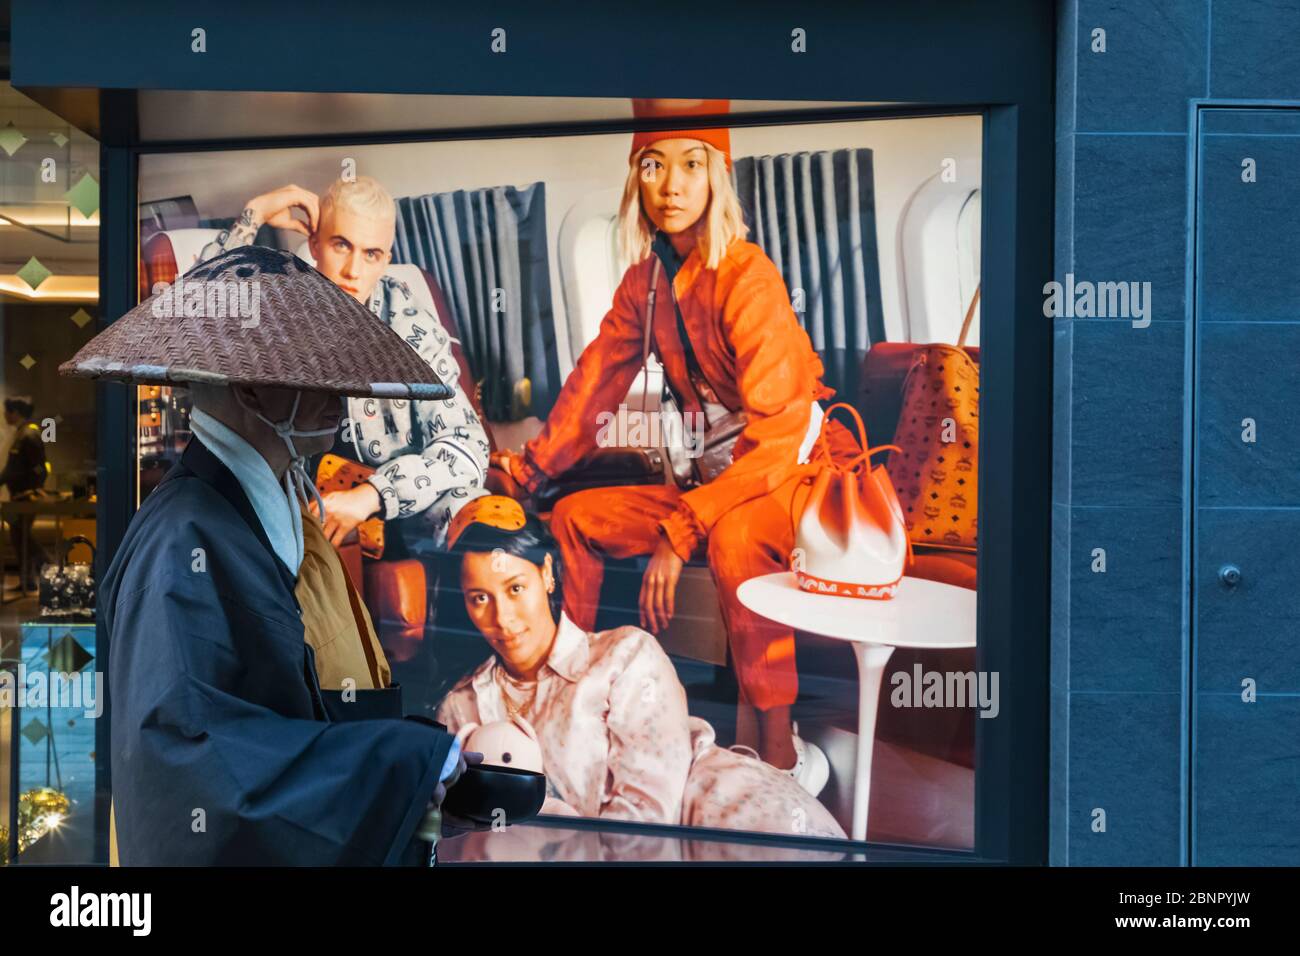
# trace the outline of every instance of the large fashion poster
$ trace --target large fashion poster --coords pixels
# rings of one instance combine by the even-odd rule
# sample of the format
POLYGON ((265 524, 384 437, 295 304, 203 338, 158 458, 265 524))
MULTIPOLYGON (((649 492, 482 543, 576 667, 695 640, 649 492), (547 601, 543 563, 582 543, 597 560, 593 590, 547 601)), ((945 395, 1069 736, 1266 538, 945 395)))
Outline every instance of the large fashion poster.
MULTIPOLYGON (((307 532, 295 592, 308 606, 316 567, 340 561, 360 610, 307 633, 323 689, 401 686, 404 710, 438 721, 491 764, 539 770, 548 778, 544 813, 632 822, 971 849, 974 845, 975 721, 997 716, 997 677, 975 672, 979 414, 980 118, 961 116, 770 125, 727 124, 728 101, 631 101, 642 132, 146 155, 140 159, 141 298, 173 286, 183 322, 186 272, 240 246, 270 246, 303 259, 402 338, 451 390, 448 398, 347 397, 332 448, 308 461, 307 532)), ((139 389, 140 497, 156 486, 196 432, 186 391, 157 385, 139 389)))

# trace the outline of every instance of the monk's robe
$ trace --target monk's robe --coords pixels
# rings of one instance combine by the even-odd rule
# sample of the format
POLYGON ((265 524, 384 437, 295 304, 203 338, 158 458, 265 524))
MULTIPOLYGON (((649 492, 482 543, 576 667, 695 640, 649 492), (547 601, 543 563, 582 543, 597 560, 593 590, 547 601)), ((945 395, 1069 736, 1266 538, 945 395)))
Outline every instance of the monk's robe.
POLYGON ((292 573, 276 555, 236 477, 196 438, 136 514, 101 587, 99 607, 109 646, 113 798, 119 855, 124 865, 362 865, 418 862, 420 847, 411 838, 430 800, 454 740, 448 733, 419 721, 373 715, 401 712, 388 703, 366 707, 327 701, 338 692, 321 691, 313 650, 306 640, 292 573))

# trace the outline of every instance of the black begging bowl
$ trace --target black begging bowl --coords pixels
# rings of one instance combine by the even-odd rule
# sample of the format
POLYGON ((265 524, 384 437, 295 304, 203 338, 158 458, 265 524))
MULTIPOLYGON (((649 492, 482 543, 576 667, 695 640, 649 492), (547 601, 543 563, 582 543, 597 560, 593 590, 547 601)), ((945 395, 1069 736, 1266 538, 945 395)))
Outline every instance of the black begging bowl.
POLYGON ((509 767, 479 765, 468 767, 460 778, 447 792, 442 804, 442 812, 483 824, 492 824, 498 820, 507 825, 522 822, 536 816, 544 803, 546 792, 546 778, 544 774, 509 767))

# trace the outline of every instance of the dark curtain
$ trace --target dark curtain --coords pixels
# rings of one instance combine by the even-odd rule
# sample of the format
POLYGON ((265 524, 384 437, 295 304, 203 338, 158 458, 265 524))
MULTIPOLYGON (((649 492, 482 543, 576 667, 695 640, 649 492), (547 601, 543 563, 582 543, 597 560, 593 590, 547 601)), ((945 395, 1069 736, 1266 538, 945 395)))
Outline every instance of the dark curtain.
POLYGON ((399 198, 394 261, 415 264, 434 275, 455 315, 467 359, 477 380, 482 381, 482 403, 490 420, 516 420, 531 414, 546 418, 561 385, 555 339, 547 253, 544 182, 521 188, 502 186, 399 198))
POLYGON ((796 290, 804 290, 803 309, 795 309, 826 367, 826 383, 837 390, 837 399, 854 402, 859 398, 861 362, 872 343, 884 340, 877 241, 872 152, 867 148, 739 158, 734 164, 734 179, 750 232, 749 239, 759 245, 778 267, 794 300, 796 290))

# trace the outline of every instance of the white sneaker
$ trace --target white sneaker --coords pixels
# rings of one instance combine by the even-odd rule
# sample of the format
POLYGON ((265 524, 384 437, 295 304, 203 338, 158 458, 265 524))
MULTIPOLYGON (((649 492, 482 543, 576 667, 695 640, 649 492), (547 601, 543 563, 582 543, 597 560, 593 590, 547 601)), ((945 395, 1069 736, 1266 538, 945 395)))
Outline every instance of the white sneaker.
POLYGON ((802 740, 798 734, 798 726, 796 722, 793 726, 793 742, 797 758, 794 767, 785 771, 806 791, 816 798, 829 780, 829 762, 823 751, 814 744, 802 740))

